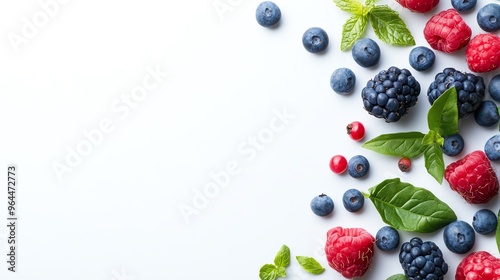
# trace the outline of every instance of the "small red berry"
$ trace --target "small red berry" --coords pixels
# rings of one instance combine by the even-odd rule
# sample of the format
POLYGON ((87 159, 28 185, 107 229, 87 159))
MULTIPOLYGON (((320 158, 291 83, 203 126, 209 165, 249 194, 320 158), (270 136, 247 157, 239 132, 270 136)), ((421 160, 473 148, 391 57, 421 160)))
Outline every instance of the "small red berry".
POLYGON ((360 122, 359 121, 355 121, 347 125, 346 130, 347 128, 347 133, 351 138, 352 139, 356 141, 360 141, 364 137, 365 133, 365 129, 364 125, 360 122))
POLYGON ((398 162, 398 166, 399 168, 402 172, 406 172, 410 170, 411 168, 411 159, 406 157, 402 157, 398 162))
POLYGON ((330 168, 332 171, 333 172, 337 174, 341 174, 346 171, 348 164, 347 160, 344 156, 340 155, 334 155, 330 161, 330 168))

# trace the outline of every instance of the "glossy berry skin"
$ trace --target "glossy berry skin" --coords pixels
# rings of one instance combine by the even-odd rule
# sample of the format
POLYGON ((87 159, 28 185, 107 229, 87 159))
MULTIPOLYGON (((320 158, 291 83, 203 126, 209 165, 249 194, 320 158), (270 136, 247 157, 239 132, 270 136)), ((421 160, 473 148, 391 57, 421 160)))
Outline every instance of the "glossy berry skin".
POLYGON ((350 279, 363 276, 370 267, 374 253, 374 247, 375 239, 369 232, 362 228, 350 228, 334 227, 327 232, 327 239, 325 247, 325 253, 329 266, 341 274, 345 278, 350 279))
POLYGON ((421 13, 425 13, 431 11, 434 7, 438 5, 439 1, 440 0, 396 0, 400 5, 408 9, 413 12, 421 13))
POLYGON ((474 229, 478 234, 485 235, 491 234, 491 233, 495 232, 497 227, 498 221, 497 215, 495 213, 488 209, 483 209, 479 210, 474 214, 473 219, 472 225, 474 229))
POLYGON ((460 15, 455 9, 449 9, 441 12, 429 19, 424 28, 424 37, 432 49, 441 51, 447 53, 452 53, 466 46, 471 38, 472 32, 471 28, 466 23, 460 15))
POLYGON ((329 38, 326 32, 326 31, 321 28, 317 27, 313 27, 306 30, 303 35, 302 40, 303 45, 306 50, 311 53, 319 53, 325 51, 328 46, 329 42, 329 38))
POLYGON ((331 158, 329 166, 330 166, 331 171, 337 174, 341 174, 345 172, 347 169, 348 162, 346 158, 344 156, 340 155, 336 155, 331 158))
POLYGON ((256 13, 256 19, 259 24, 264 27, 272 27, 278 24, 281 18, 281 11, 279 7, 273 2, 269 1, 265 1, 261 3, 257 6, 256 13))
POLYGON ((449 250, 455 253, 460 254, 465 254, 471 250, 475 243, 475 232, 471 225, 466 222, 461 220, 457 220, 447 225, 444 230, 443 235, 443 239, 446 246, 449 250))
POLYGON ((484 151, 488 159, 495 162, 500 161, 500 134, 496 134, 488 139, 484 147, 484 151))
POLYGON ((351 51, 353 59, 356 63, 362 67, 367 68, 377 65, 380 59, 381 53, 379 45, 373 40, 369 38, 362 38, 357 41, 353 46, 351 51))
POLYGON ((454 9, 461 13, 466 12, 471 10, 476 6, 477 2, 477 0, 451 0, 451 3, 454 9))
POLYGON ((370 166, 369 162, 366 157, 365 157, 361 155, 356 155, 349 160, 348 165, 348 173, 351 177, 356 178, 361 178, 367 175, 368 172, 370 168, 370 166))
POLYGON ((444 138, 444 143, 442 147, 441 148, 444 154, 448 156, 456 156, 460 154, 463 150, 465 145, 463 137, 459 134, 458 133, 456 134, 445 137, 444 138))
POLYGON ((368 113, 378 118, 382 118, 387 122, 394 122, 399 121, 402 117, 408 113, 409 109, 417 103, 421 88, 419 83, 409 70, 393 66, 385 70, 380 71, 375 77, 367 82, 361 92, 364 108, 368 113))
POLYGON ((406 157, 402 157, 398 162, 398 167, 402 172, 406 172, 410 171, 411 167, 411 159, 406 157))
POLYGON ((487 32, 495 32, 500 30, 500 5, 493 3, 489 3, 480 8, 476 15, 477 22, 481 29, 487 32))
POLYGON ((480 105, 485 96, 486 85, 484 84, 484 80, 481 76, 477 76, 471 73, 465 73, 450 67, 435 75, 435 79, 429 86, 427 93, 429 103, 432 105, 435 100, 450 87, 455 87, 458 95, 457 102, 459 118, 463 118, 473 113, 480 105))
POLYGON ((470 70, 474 72, 481 73, 489 72, 498 69, 500 66, 500 37, 494 34, 489 33, 475 35, 467 46, 466 51, 466 58, 467 64, 470 70))
POLYGON ((405 276, 409 279, 432 279, 443 280, 449 268, 443 257, 443 254, 439 247, 432 241, 422 241, 422 239, 418 237, 414 237, 408 242, 404 242, 401 246, 399 257, 399 261, 404 271, 405 276))
POLYGON ((385 226, 381 228, 377 231, 376 238, 376 245, 380 250, 385 251, 389 251, 393 250, 399 246, 400 239, 399 232, 394 228, 390 226, 385 226))
POLYGON ((468 203, 475 204, 485 204, 498 194, 499 188, 499 182, 497 176, 484 152, 479 149, 468 154, 461 159, 451 163, 446 167, 444 177, 448 181, 450 188, 462 196, 468 203))
POLYGON ((333 90, 338 94, 343 95, 347 95, 353 91, 356 81, 356 77, 353 71, 347 68, 337 68, 332 74, 330 80, 330 85, 333 90))
POLYGON ((362 193, 359 190, 355 189, 348 189, 343 195, 343 204, 346 210, 350 212, 356 212, 358 211, 363 207, 364 203, 364 197, 362 193))
POLYGON ((500 119, 500 117, 497 105, 492 101, 488 100, 484 100, 479 107, 474 113, 474 117, 477 124, 483 127, 491 127, 497 124, 500 119))
POLYGON ((356 141, 359 141, 364 138, 365 134, 365 129, 364 125, 360 122, 358 121, 354 121, 346 126, 347 133, 350 137, 352 139, 356 141))
POLYGON ((496 101, 500 102, 500 74, 497 74, 491 79, 488 85, 488 91, 492 99, 493 99, 496 101))
POLYGON ((325 194, 320 194, 322 195, 315 196, 312 200, 310 204, 311 209, 315 215, 319 216, 326 216, 333 212, 334 207, 334 203, 332 199, 327 195, 325 194))
POLYGON ((409 58, 409 62, 411 67, 418 71, 424 71, 428 69, 434 64, 435 60, 435 53, 430 49, 426 47, 423 46, 419 46, 414 48, 410 51, 409 58))
POLYGON ((500 260, 488 252, 484 251, 480 251, 476 252, 473 252, 469 254, 461 261, 457 267, 455 276, 455 280, 496 280, 500 279, 500 260))

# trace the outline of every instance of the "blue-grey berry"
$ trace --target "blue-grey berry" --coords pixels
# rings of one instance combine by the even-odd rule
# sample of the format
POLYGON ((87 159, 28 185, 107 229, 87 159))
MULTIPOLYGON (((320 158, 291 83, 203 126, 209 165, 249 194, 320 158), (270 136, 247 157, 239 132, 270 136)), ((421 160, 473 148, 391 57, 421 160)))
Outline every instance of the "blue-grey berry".
POLYGON ((350 212, 356 212, 360 210, 363 207, 364 203, 364 197, 362 193, 358 190, 356 189, 350 189, 343 193, 343 204, 346 210, 350 212))
POLYGON ((399 245, 400 239, 399 232, 394 228, 390 226, 385 226, 381 228, 377 231, 376 238, 376 245, 380 250, 385 251, 390 251, 398 247, 399 245))
POLYGON ((500 30, 500 5, 495 3, 489 3, 482 7, 477 13, 477 22, 481 29, 488 32, 495 32, 500 30))
POLYGON ((493 101, 489 100, 483 100, 477 110, 474 113, 474 118, 477 124, 478 124, 483 127, 491 127, 497 124, 500 119, 500 116, 497 105, 493 101))
POLYGON ((496 74, 490 81, 488 87, 488 91, 492 99, 493 99, 496 101, 500 102, 500 74, 496 74))
POLYGON ((281 11, 279 7, 273 2, 269 1, 265 1, 261 3, 257 6, 256 13, 256 19, 259 24, 264 27, 272 27, 278 24, 281 18, 281 11))
POLYGON ((317 53, 325 51, 329 43, 329 39, 328 35, 324 29, 317 27, 313 27, 306 30, 303 35, 302 40, 303 45, 306 50, 311 53, 317 53))
POLYGON ((346 95, 352 92, 354 88, 356 81, 356 77, 352 70, 351 70, 347 68, 337 68, 332 74, 330 80, 330 85, 333 90, 338 94, 342 95, 346 95))
POLYGON ((456 134, 444 137, 444 143, 442 147, 441 148, 444 154, 450 156, 456 156, 460 154, 463 150, 465 145, 463 137, 459 134, 458 133, 456 134))
POLYGON ((500 134, 496 134, 489 138, 485 144, 484 149, 484 151, 488 159, 492 161, 500 161, 500 134))
POLYGON ((362 38, 355 42, 351 50, 352 56, 356 63, 361 66, 367 68, 377 65, 380 59, 381 53, 380 49, 377 43, 373 40, 369 38, 362 38))
POLYGON ((473 219, 472 225, 476 232, 480 234, 485 235, 495 232, 497 227, 498 219, 496 214, 492 211, 488 209, 483 209, 479 210, 474 214, 473 219))
POLYGON ((348 173, 351 177, 356 178, 361 178, 367 175, 368 172, 370 168, 370 166, 369 162, 366 157, 365 157, 361 155, 357 155, 353 157, 348 161, 348 173))
POLYGON ((409 58, 409 62, 410 64, 415 70, 420 71, 424 71, 428 69, 434 64, 435 60, 435 53, 430 49, 426 47, 422 46, 419 46, 414 48, 410 51, 409 58))
POLYGON ((326 216, 333 212, 334 207, 334 203, 332 199, 328 195, 324 194, 323 194, 316 196, 311 200, 310 205, 311 209, 313 213, 319 216, 326 216))
POLYGON ((477 0, 451 0, 451 3, 454 9, 461 13, 464 12, 470 11, 471 10, 476 6, 477 2, 477 0))
POLYGON ((473 247, 475 243, 475 232, 472 226, 466 222, 461 220, 457 220, 447 225, 444 230, 443 235, 443 239, 446 246, 449 250, 455 253, 460 254, 464 254, 470 251, 473 247))

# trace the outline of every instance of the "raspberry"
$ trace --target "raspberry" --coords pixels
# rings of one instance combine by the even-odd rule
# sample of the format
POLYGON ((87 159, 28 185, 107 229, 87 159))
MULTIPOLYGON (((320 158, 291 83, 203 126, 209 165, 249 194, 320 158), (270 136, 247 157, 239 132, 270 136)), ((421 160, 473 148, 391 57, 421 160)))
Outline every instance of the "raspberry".
POLYGON ((423 13, 427 12, 431 10, 436 6, 438 5, 439 1, 440 0, 396 0, 399 4, 413 12, 423 13))
POLYGON ((464 73, 454 69, 455 68, 446 68, 441 72, 435 75, 435 79, 430 85, 427 92, 429 102, 432 105, 437 98, 449 88, 453 86, 456 90, 458 95, 457 101, 459 118, 463 118, 473 113, 478 109, 485 96, 485 85, 484 80, 481 76, 477 76, 471 73, 464 73))
POLYGON ((479 34, 472 38, 468 45, 466 49, 466 59, 469 69, 472 71, 480 73, 492 71, 498 69, 500 66, 500 37, 490 33, 486 34, 479 34))
POLYGON ((478 150, 472 152, 461 159, 448 165, 445 170, 445 174, 444 175, 450 186, 450 188, 460 194, 468 203, 477 204, 487 203, 492 198, 498 194, 499 188, 499 184, 497 176, 495 172, 492 168, 488 159, 483 151, 478 150))
POLYGON ((403 116, 407 114, 409 109, 417 103, 420 92, 420 85, 408 69, 400 69, 394 66, 386 70, 381 71, 371 80, 367 82, 366 86, 362 91, 362 97, 365 110, 375 117, 384 118, 386 122, 396 122, 403 116))
POLYGON ((343 277, 350 279, 356 277, 361 277, 368 269, 371 263, 374 253, 374 248, 375 238, 367 231, 361 228, 348 228, 336 227, 329 230, 327 234, 327 239, 325 249, 327 259, 330 266, 337 271, 342 274, 343 277))
POLYGON ((460 49, 466 46, 470 39, 472 32, 471 28, 466 23, 460 15, 455 9, 448 9, 437 14, 430 18, 424 29, 424 37, 432 48, 447 53, 451 53, 460 49))
POLYGON ((436 279, 440 280, 444 279, 444 275, 448 272, 448 265, 445 261, 441 250, 434 242, 430 241, 423 242, 421 238, 415 237, 408 242, 402 244, 399 256, 399 260, 404 271, 406 277, 411 280, 418 279, 436 279))
POLYGON ((458 280, 496 280, 500 279, 500 260, 486 251, 480 251, 471 253, 464 258, 459 264, 456 270, 455 279, 458 280))

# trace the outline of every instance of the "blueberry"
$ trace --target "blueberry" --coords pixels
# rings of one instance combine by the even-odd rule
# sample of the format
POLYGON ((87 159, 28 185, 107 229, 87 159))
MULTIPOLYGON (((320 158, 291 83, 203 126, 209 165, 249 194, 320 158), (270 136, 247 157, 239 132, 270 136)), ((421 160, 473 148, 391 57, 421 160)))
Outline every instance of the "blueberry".
POLYGON ((492 233, 496 231, 498 221, 496 216, 495 213, 488 209, 480 209, 482 210, 478 210, 475 214, 474 213, 472 225, 476 232, 480 234, 485 235, 492 233))
POLYGON ((500 74, 498 74, 491 79, 488 86, 488 90, 491 97, 493 99, 500 102, 500 74))
POLYGON ((314 213, 315 214, 319 216, 326 216, 333 212, 334 207, 334 203, 332 199, 327 195, 325 194, 320 194, 322 195, 315 196, 312 200, 310 204, 311 209, 314 213))
POLYGON ((272 27, 276 25, 277 25, 280 20, 281 16, 281 12, 279 8, 274 2, 269 1, 265 1, 261 3, 257 6, 256 13, 256 19, 259 24, 264 27, 272 27))
POLYGON ((486 100, 482 101, 478 109, 474 112, 474 116, 476 123, 483 127, 491 127, 497 124, 500 118, 500 117, 497 105, 492 101, 490 100, 486 100))
POLYGON ((312 27, 305 31, 303 35, 302 40, 303 45, 308 52, 313 53, 318 53, 324 51, 327 47, 329 43, 329 38, 326 32, 322 29, 318 27, 312 27))
POLYGON ((447 225, 444 230, 443 235, 444 242, 447 248, 451 251, 458 254, 462 254, 466 253, 470 251, 474 245, 475 241, 475 234, 474 230, 471 225, 464 221, 458 220, 447 225))
POLYGON ((464 141, 463 137, 459 134, 458 133, 456 134, 445 137, 444 138, 444 143, 442 147, 441 148, 444 154, 450 156, 456 156, 460 154, 464 148, 464 141))
POLYGON ((368 173, 370 166, 368 161, 365 156, 360 155, 356 155, 349 160, 348 165, 348 172, 351 177, 355 178, 359 178, 363 177, 368 173))
POLYGON ((476 6, 477 2, 477 0, 451 0, 451 5, 452 3, 453 8, 459 12, 464 12, 468 11, 472 9, 476 6))
POLYGON ((435 56, 434 52, 430 49, 426 47, 422 46, 419 46, 412 49, 409 55, 409 62, 412 67, 416 70, 419 71, 423 71, 428 69, 433 65, 435 60, 435 56))
POLYGON ((488 32, 494 32, 498 30, 500 30, 500 5, 494 3, 490 3, 482 7, 477 13, 477 22, 481 29, 488 32))
POLYGON ((341 95, 346 95, 352 92, 353 91, 356 80, 356 76, 355 75, 350 69, 346 68, 339 68, 335 70, 331 76, 330 81, 330 85, 333 90, 337 93, 341 95))
POLYGON ((394 249, 399 246, 400 238, 398 231, 394 228, 390 226, 385 226, 381 228, 377 231, 376 238, 376 245, 380 250, 385 251, 390 251, 394 249))
POLYGON ((496 134, 487 140, 484 147, 484 151, 489 160, 494 161, 500 161, 500 134, 496 134))
POLYGON ((364 197, 362 193, 359 190, 355 189, 348 189, 343 195, 343 204, 346 210, 350 212, 355 212, 359 210, 363 207, 364 203, 364 197))
POLYGON ((353 45, 352 50, 352 56, 356 63, 361 66, 366 68, 374 66, 379 62, 381 53, 378 44, 373 40, 369 38, 364 38, 359 40, 353 45))

